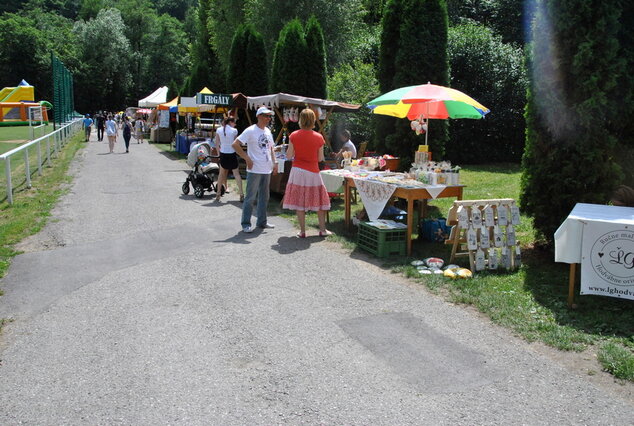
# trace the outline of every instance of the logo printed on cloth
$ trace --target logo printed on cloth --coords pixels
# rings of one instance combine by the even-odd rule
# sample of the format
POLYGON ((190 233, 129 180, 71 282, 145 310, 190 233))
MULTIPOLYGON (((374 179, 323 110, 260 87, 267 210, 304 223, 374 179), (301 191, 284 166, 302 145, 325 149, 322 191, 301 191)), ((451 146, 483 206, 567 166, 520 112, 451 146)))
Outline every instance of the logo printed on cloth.
POLYGON ((626 229, 612 231, 599 236, 593 244, 590 254, 590 258, 592 267, 597 275, 605 281, 611 284, 622 286, 634 286, 634 232, 626 229))

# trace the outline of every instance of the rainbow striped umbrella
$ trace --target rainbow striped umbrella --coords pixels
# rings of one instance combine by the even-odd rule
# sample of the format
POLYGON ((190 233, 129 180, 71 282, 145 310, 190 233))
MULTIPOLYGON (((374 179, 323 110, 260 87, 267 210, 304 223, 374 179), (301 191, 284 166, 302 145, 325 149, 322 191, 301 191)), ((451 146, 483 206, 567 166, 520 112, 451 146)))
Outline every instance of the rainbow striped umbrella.
POLYGON ((417 119, 436 119, 459 118, 482 119, 490 110, 469 96, 455 89, 428 83, 423 85, 410 86, 397 89, 380 96, 367 104, 373 113, 392 116, 400 118, 417 119))
MULTIPOLYGON (((378 97, 367 104, 373 113, 403 118, 424 120, 435 119, 460 118, 482 119, 490 110, 469 96, 457 90, 442 86, 434 85, 428 82, 428 84, 399 88, 378 97)), ((428 131, 425 131, 425 144, 428 139, 428 131)))

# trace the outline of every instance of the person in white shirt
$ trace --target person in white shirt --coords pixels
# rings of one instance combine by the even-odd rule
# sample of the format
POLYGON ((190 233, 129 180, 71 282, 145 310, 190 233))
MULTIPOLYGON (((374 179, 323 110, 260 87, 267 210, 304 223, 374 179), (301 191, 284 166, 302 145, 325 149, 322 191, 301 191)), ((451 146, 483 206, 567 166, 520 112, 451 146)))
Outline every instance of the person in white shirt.
POLYGON ((117 126, 111 114, 110 114, 105 124, 105 132, 108 139, 109 147, 109 152, 112 153, 114 152, 114 147, 117 137, 117 126))
POLYGON ((232 144, 238 135, 238 131, 235 127, 236 121, 235 117, 228 117, 223 120, 222 126, 216 132, 215 138, 220 158, 220 171, 217 186, 218 189, 215 200, 219 201, 221 197, 223 185, 226 185, 228 173, 232 170, 240 195, 240 201, 243 202, 244 198, 242 182, 238 167, 238 158, 235 150, 233 149, 232 144))
POLYGON ((343 156, 343 152, 347 151, 352 153, 351 158, 357 158, 357 151, 355 146, 350 139, 351 135, 349 131, 344 129, 340 134, 340 139, 343 143, 340 150, 336 154, 336 159, 340 162, 343 156))
POLYGON ((257 123, 250 126, 233 142, 232 146, 238 155, 247 162, 247 185, 243 208, 241 223, 243 232, 250 233, 255 229, 251 226, 251 219, 254 203, 257 196, 256 226, 265 229, 275 227, 267 222, 267 207, 270 191, 270 173, 277 174, 277 163, 275 159, 273 138, 268 126, 273 116, 273 111, 265 107, 259 107, 256 113, 257 123), (247 146, 247 152, 242 148, 243 144, 247 146))

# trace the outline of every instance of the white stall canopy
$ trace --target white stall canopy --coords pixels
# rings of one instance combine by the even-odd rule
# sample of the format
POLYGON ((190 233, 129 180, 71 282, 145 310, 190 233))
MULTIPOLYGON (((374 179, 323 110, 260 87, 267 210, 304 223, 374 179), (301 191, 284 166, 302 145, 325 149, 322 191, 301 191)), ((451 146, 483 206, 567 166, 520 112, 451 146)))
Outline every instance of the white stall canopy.
POLYGON ((142 108, 154 108, 161 104, 166 103, 167 98, 168 86, 163 86, 154 91, 152 94, 143 99, 139 100, 138 106, 142 108))

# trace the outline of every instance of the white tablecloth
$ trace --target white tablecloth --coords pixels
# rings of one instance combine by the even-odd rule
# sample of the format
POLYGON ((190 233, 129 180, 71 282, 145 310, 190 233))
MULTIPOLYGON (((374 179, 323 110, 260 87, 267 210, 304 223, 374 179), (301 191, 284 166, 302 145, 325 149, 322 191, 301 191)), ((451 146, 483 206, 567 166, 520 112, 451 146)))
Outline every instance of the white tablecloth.
POLYGON ((555 239, 555 261, 566 263, 581 263, 582 255, 582 243, 584 228, 588 223, 608 223, 630 225, 634 225, 634 208, 592 204, 578 203, 557 230, 554 235, 555 239))

